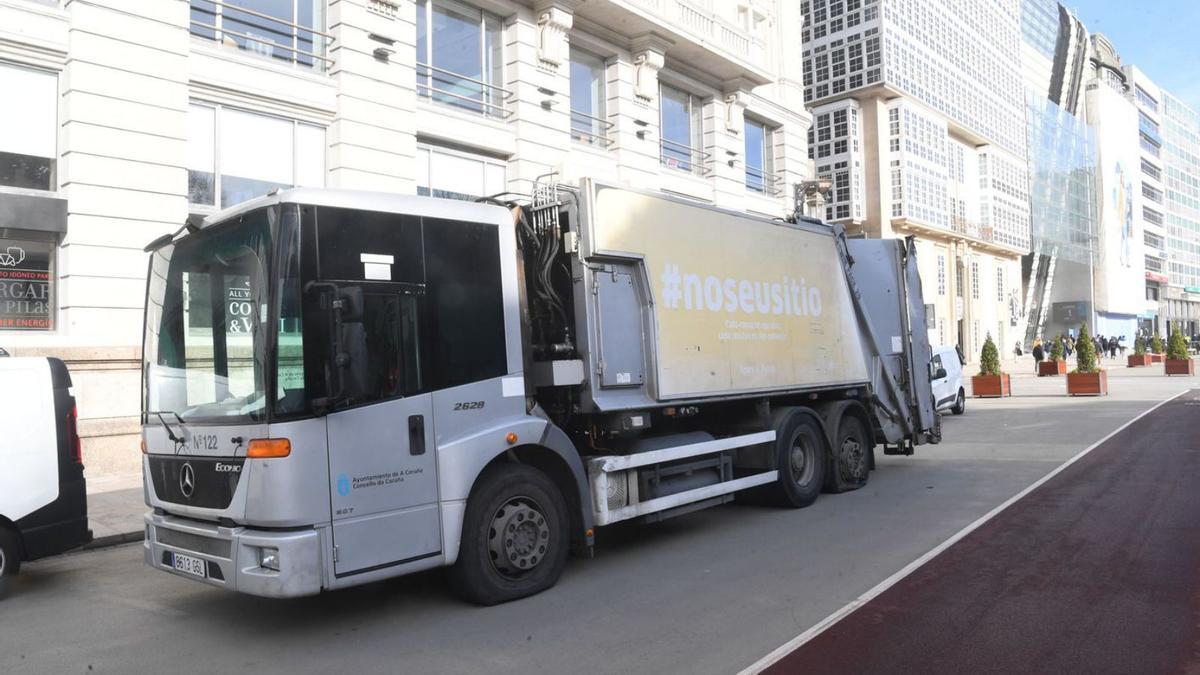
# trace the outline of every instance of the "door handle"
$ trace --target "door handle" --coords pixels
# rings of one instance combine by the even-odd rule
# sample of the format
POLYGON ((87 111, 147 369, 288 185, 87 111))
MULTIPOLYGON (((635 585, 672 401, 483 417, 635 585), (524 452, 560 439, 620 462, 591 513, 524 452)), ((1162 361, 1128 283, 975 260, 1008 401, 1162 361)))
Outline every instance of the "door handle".
POLYGON ((425 444, 424 419, 423 415, 410 415, 408 419, 409 439, 409 447, 411 455, 422 455, 426 452, 425 444))

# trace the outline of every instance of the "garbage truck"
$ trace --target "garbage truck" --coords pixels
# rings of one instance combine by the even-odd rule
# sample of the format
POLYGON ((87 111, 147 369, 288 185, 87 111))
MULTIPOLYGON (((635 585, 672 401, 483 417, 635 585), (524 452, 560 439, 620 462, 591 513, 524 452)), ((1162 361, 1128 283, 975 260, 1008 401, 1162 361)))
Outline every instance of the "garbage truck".
POLYGON ((474 201, 329 189, 287 189, 229 208, 150 243, 143 354, 143 464, 147 505, 144 553, 147 566, 225 589, 272 598, 309 595, 446 565, 454 591, 477 604, 492 604, 539 593, 557 581, 570 553, 593 555, 595 529, 625 521, 654 522, 738 499, 796 508, 867 483, 877 450, 900 455, 941 438, 932 402, 924 308, 912 241, 849 239, 840 228, 801 215, 773 220, 616 185, 584 180, 572 188, 542 180, 526 199, 474 201))

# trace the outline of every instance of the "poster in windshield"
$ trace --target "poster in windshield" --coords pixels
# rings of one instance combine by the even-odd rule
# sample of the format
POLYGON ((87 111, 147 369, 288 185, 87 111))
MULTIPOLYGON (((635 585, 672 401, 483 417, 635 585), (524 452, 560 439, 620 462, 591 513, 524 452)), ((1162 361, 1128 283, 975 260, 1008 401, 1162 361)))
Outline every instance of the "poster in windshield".
POLYGON ((0 239, 0 330, 53 330, 52 293, 52 281, 50 271, 52 244, 45 242, 34 242, 0 239))

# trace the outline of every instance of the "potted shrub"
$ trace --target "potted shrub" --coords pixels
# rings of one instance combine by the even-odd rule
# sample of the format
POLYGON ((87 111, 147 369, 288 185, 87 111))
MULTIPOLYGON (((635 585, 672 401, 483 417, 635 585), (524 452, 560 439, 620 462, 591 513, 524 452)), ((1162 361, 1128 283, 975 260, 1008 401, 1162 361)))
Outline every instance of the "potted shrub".
POLYGON ((1081 326, 1076 355, 1077 361, 1077 368, 1067 375, 1067 394, 1074 396, 1100 396, 1107 395, 1107 378, 1106 371, 1098 367, 1095 348, 1085 321, 1081 326))
POLYGON ((1050 351, 1049 359, 1038 364, 1038 376, 1054 376, 1063 375, 1067 373, 1066 363, 1064 357, 1061 335, 1052 340, 1052 345, 1050 351))
POLYGON ((1182 333, 1181 326, 1177 326, 1175 330, 1171 332, 1169 337, 1165 362, 1165 375, 1194 375, 1194 363, 1188 354, 1188 344, 1182 333))
POLYGON ((1151 363, 1160 363, 1164 361, 1163 348, 1163 343, 1159 333, 1155 331, 1150 341, 1151 363))
POLYGON ((1128 367, 1136 367, 1147 366, 1151 364, 1152 360, 1150 355, 1146 353, 1146 344, 1144 338, 1138 336, 1134 342, 1134 352, 1128 358, 1127 363, 1128 367))
POLYGON ((980 374, 972 377, 972 389, 974 397, 1003 397, 1011 395, 1010 386, 1010 376, 1000 370, 999 356, 998 351, 989 333, 981 351, 980 374))

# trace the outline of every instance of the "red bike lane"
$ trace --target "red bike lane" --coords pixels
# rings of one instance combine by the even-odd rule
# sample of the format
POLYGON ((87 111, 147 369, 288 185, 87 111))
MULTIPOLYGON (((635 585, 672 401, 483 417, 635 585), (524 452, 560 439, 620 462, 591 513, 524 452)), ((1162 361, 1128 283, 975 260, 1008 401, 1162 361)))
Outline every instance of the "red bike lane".
POLYGON ((768 673, 1145 673, 1200 672, 1200 391, 1191 391, 1142 417, 885 591, 772 665, 768 673))

